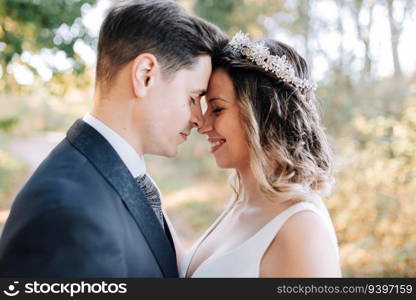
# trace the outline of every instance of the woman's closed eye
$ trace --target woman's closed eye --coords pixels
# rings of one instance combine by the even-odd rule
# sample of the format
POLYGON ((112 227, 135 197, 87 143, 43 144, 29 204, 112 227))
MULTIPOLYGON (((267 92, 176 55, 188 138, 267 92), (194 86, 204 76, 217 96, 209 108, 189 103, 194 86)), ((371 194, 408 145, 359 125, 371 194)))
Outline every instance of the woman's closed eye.
POLYGON ((196 104, 196 99, 195 99, 192 97, 190 97, 190 103, 194 105, 196 104))
POLYGON ((212 111, 214 114, 218 114, 223 110, 225 109, 221 107, 216 107, 212 109, 212 111))

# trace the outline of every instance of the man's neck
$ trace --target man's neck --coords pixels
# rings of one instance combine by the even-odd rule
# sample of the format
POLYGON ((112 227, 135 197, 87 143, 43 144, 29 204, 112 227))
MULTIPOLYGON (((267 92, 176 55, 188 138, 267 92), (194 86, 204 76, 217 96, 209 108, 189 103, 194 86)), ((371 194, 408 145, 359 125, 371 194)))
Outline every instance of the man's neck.
POLYGON ((131 113, 132 109, 129 110, 127 102, 124 108, 119 103, 115 104, 113 100, 100 98, 102 99, 95 99, 93 107, 90 114, 99 120, 114 131, 133 147, 139 155, 143 155, 143 147, 142 142, 140 138, 140 130, 134 126, 133 117, 132 119, 131 113))

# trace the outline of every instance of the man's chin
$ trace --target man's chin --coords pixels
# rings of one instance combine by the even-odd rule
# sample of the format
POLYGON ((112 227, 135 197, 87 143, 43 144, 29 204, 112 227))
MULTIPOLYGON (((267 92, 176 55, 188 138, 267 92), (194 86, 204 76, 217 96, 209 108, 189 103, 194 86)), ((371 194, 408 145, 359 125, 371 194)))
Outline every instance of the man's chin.
POLYGON ((173 146, 175 147, 166 148, 162 149, 164 148, 153 149, 153 151, 149 151, 147 154, 153 155, 160 156, 168 158, 172 158, 176 156, 178 151, 177 150, 177 146, 173 146))
POLYGON ((162 154, 161 155, 166 157, 168 158, 172 158, 177 156, 178 150, 177 152, 177 147, 172 147, 172 148, 167 150, 162 154))
POLYGON ((177 156, 177 151, 173 152, 175 153, 171 153, 164 155, 164 156, 168 158, 173 158, 177 156))

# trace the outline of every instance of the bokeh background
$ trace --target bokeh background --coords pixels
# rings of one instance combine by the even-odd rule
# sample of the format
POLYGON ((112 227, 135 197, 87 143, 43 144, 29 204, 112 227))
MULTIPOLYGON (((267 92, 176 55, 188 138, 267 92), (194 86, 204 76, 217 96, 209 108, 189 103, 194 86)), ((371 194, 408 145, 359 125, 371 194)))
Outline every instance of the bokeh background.
MULTIPOLYGON (((333 194, 326 200, 338 234, 344 276, 357 277, 416 276, 416 1, 412 0, 275 0, 183 0, 179 2, 188 10, 215 23, 231 35, 241 29, 256 38, 275 38, 293 46, 309 61, 314 79, 320 84, 317 93, 324 123, 336 156, 336 183, 333 194)), ((91 104, 94 80, 95 49, 99 28, 106 10, 111 4, 112 0, 1 0, 0 5, 0 229, 4 223, 15 195, 40 162, 63 137, 69 126, 86 112, 91 104)), ((227 182, 229 171, 217 169, 205 138, 193 133, 189 141, 181 147, 177 159, 147 157, 148 169, 159 185, 164 195, 164 202, 174 224, 185 245, 189 246, 219 214, 231 192, 227 182)))

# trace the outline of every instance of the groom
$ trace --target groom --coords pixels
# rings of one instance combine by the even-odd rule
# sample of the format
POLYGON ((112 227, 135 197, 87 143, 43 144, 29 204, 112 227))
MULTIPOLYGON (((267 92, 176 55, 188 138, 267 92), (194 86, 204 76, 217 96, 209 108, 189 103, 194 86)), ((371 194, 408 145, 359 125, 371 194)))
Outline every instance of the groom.
POLYGON ((201 127, 200 98, 205 92, 211 71, 211 58, 226 42, 226 37, 218 28, 196 17, 190 16, 176 2, 156 0, 122 2, 110 10, 102 25, 99 38, 94 101, 92 110, 70 128, 65 139, 56 147, 39 167, 20 192, 14 202, 0 241, 0 277, 178 277, 177 263, 172 237, 161 207, 159 191, 152 180, 146 173, 143 154, 152 154, 170 157, 175 156, 178 146, 186 140, 192 127, 201 127))

